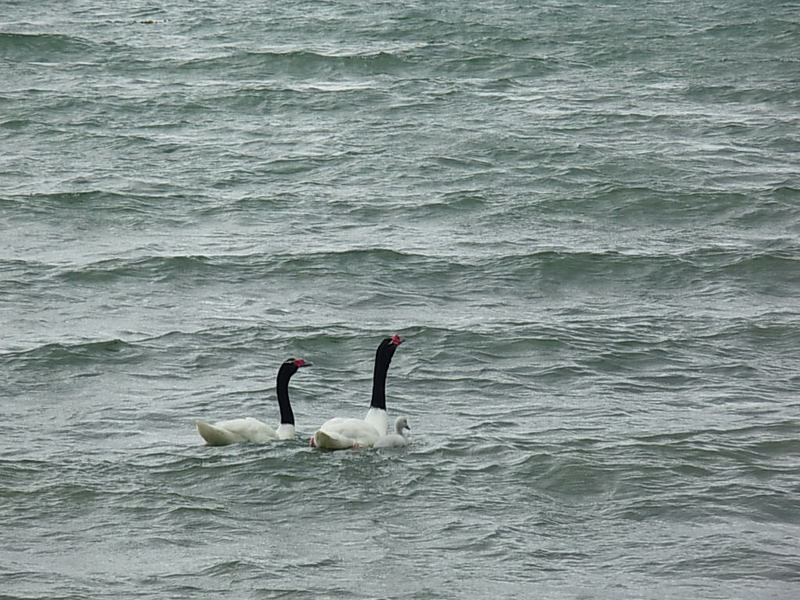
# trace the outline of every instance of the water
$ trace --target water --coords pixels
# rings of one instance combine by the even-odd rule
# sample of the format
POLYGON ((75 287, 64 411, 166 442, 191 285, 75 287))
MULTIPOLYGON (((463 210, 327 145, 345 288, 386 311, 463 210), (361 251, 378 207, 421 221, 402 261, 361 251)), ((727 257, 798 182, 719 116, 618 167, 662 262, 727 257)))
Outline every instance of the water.
POLYGON ((800 586, 800 358, 800 135, 800 26, 796 3, 566 2, 318 2, 98 3, 4 1, 0 18, 0 295, 3 443, 0 449, 0 578, 5 598, 459 598, 794 598, 800 586), (414 439, 409 449, 320 453, 306 448, 306 437, 330 415, 359 416, 367 408, 373 351, 382 337, 396 331, 408 340, 395 355, 388 381, 389 413, 408 415, 414 439), (314 361, 290 383, 301 438, 283 444, 203 447, 192 422, 252 415, 278 425, 273 386, 278 365, 290 355, 314 361))

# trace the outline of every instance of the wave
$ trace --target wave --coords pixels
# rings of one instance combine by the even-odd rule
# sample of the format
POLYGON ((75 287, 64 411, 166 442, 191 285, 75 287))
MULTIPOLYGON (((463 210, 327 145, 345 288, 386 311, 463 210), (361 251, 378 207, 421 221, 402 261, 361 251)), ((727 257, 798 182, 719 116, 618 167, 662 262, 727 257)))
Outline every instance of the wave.
POLYGON ((71 282, 94 283, 108 282, 123 278, 144 279, 156 282, 185 277, 193 277, 199 274, 206 274, 225 266, 205 256, 190 256, 145 257, 134 259, 109 259, 79 267, 65 269, 58 273, 57 278, 71 282))
POLYGON ((98 51, 98 46, 91 41, 81 37, 60 34, 0 32, 0 53, 8 60, 19 62, 64 62, 64 59, 88 58, 98 51))
POLYGON ((305 50, 269 51, 240 51, 209 57, 201 57, 189 59, 173 67, 177 73, 184 71, 206 70, 215 72, 224 71, 243 76, 249 73, 257 74, 261 78, 268 76, 273 76, 324 77, 347 75, 368 75, 397 73, 409 68, 409 62, 400 54, 381 51, 346 54, 317 52, 305 50))
POLYGON ((254 277, 259 279, 279 274, 291 274, 298 277, 309 277, 319 274, 341 275, 356 270, 369 273, 370 267, 379 265, 391 269, 402 269, 410 264, 418 265, 425 260, 423 257, 390 249, 372 248, 292 254, 253 254, 144 256, 139 258, 123 259, 108 259, 85 265, 62 268, 55 276, 66 281, 93 283, 114 281, 122 278, 145 279, 156 282, 184 279, 232 282, 254 277))
MULTIPOLYGON (((141 215, 148 214, 155 199, 141 194, 133 194, 110 190, 95 189, 30 194, 8 198, 4 200, 12 205, 15 213, 19 214, 32 213, 47 218, 53 218, 55 214, 59 214, 65 211, 77 211, 102 212, 111 215, 141 215)), ((157 199, 162 200, 166 199, 166 195, 160 195, 157 199)))
POLYGON ((134 344, 118 339, 72 343, 55 343, 45 344, 29 350, 9 352, 0 355, 4 363, 8 364, 21 363, 26 364, 37 363, 54 367, 90 364, 117 363, 121 362, 126 363, 136 362, 141 355, 141 350, 134 344))

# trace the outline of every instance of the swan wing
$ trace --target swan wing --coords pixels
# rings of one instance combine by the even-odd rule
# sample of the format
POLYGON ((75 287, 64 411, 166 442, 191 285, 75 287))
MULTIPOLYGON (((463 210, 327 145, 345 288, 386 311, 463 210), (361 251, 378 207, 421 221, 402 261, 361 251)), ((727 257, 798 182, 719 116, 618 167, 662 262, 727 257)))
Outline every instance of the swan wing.
POLYGON ((314 435, 314 440, 317 447, 335 449, 352 448, 356 443, 360 446, 372 446, 380 436, 379 432, 371 425, 364 420, 352 418, 334 418, 324 423, 314 435))
POLYGON ((201 421, 197 422, 198 430, 209 445, 223 445, 238 442, 248 441, 258 443, 265 443, 277 439, 278 435, 269 425, 251 417, 222 421, 211 425, 201 421))
POLYGON ((352 448, 356 442, 352 439, 341 435, 335 432, 328 432, 320 429, 314 433, 313 438, 314 446, 318 448, 334 450, 352 448))
POLYGON ((241 441, 243 441, 240 437, 233 433, 224 429, 201 420, 197 420, 196 424, 198 432, 202 438, 206 441, 207 445, 216 446, 225 445, 241 441))

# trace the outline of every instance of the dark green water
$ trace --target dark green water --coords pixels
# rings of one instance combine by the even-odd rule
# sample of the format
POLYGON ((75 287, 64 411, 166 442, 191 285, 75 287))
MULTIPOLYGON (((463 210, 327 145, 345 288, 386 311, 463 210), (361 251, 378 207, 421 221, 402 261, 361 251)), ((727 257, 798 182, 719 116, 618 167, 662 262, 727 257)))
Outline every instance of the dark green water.
POLYGON ((0 597, 17 599, 156 598, 650 598, 790 599, 800 587, 800 23, 797 3, 717 2, 345 2, 76 2, 2 2, 0 17, 0 410, 4 427, 0 456, 0 597), (408 449, 323 453, 307 449, 306 437, 331 415, 362 416, 368 405, 372 358, 379 339, 396 331, 408 340, 396 353, 388 380, 389 415, 407 415, 414 433, 408 449), (277 444, 203 447, 193 420, 254 416, 277 426, 274 372, 289 355, 314 361, 290 383, 300 439, 277 444))

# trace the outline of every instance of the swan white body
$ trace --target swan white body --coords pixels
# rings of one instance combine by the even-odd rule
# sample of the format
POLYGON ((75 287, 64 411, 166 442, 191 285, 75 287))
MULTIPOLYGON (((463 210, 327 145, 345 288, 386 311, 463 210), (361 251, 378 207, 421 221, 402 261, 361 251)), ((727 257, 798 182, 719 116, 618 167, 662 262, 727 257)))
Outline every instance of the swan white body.
POLYGON ((276 390, 281 419, 280 425, 276 429, 257 419, 250 417, 240 418, 221 421, 212 425, 202 420, 197 420, 196 424, 198 432, 208 445, 215 446, 241 442, 266 443, 277 440, 285 440, 292 439, 296 436, 294 421, 294 416, 289 399, 288 386, 290 378, 302 367, 311 366, 310 362, 299 359, 290 358, 282 364, 278 372, 276 384, 276 390))
POLYGON ((276 430, 267 424, 252 417, 247 417, 221 421, 212 425, 201 420, 196 421, 198 431, 208 445, 224 445, 241 442, 266 443, 277 440, 295 439, 295 426, 288 424, 280 424, 276 430))
POLYGON ((310 441, 312 447, 335 450, 349 448, 372 447, 376 441, 387 434, 388 420, 385 403, 385 385, 386 377, 391 360, 395 350, 402 342, 401 338, 396 335, 384 339, 379 346, 376 354, 373 378, 373 389, 370 407, 364 419, 337 417, 328 420, 314 433, 310 441))
POLYGON ((387 419, 386 410, 370 408, 365 419, 335 417, 325 422, 314 434, 312 444, 318 448, 339 449, 358 447, 371 447, 380 438, 386 434, 386 425, 387 419))
POLYGON ((411 431, 406 417, 402 416, 397 418, 395 425, 396 432, 392 434, 381 436, 373 445, 374 448, 391 448, 404 447, 408 445, 409 441, 405 433, 405 430, 411 431))

